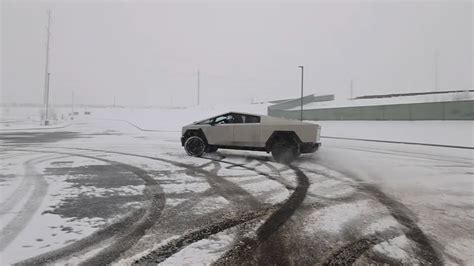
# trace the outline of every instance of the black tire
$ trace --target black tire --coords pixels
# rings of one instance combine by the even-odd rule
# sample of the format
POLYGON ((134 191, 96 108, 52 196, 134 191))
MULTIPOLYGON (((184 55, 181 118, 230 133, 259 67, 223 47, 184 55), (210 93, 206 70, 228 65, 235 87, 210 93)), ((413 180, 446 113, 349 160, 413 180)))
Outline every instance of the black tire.
POLYGON ((184 148, 186 152, 189 156, 193 156, 198 157, 202 156, 207 149, 207 146, 203 139, 197 136, 191 136, 185 141, 184 148))
POLYGON ((288 141, 281 141, 277 142, 273 145, 271 150, 273 158, 279 163, 288 164, 295 160, 298 156, 300 153, 299 149, 299 145, 297 143, 288 141))
POLYGON ((219 149, 215 146, 211 146, 209 145, 206 152, 211 153, 213 153, 217 151, 219 149))

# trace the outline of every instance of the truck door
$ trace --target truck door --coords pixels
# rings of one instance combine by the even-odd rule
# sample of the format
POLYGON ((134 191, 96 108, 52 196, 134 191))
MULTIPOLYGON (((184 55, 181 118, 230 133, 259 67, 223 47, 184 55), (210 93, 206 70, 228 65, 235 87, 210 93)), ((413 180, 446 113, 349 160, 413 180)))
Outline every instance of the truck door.
POLYGON ((260 117, 256 116, 247 115, 241 114, 235 114, 236 118, 234 121, 234 129, 233 146, 248 147, 263 147, 264 145, 260 143, 261 126, 260 125, 260 117))
POLYGON ((203 130, 207 138, 209 144, 214 145, 231 146, 233 141, 234 127, 232 123, 233 118, 230 114, 226 114, 215 118, 211 123, 211 125, 205 127, 203 130))

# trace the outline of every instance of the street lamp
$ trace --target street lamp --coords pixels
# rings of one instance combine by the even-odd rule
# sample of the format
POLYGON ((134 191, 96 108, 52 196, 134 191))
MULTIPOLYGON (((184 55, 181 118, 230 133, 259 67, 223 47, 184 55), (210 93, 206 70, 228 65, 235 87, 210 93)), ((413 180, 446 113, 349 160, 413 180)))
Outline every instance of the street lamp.
POLYGON ((304 66, 299 66, 300 69, 301 67, 301 91, 300 108, 301 106, 300 113, 300 120, 303 121, 303 89, 304 73, 304 66))

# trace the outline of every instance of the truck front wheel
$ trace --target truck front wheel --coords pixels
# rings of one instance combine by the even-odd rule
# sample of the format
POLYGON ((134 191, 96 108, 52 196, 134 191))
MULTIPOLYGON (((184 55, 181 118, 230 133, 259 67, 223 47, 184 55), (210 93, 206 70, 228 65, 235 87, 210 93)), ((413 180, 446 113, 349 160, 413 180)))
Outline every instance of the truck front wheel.
POLYGON ((199 157, 203 155, 207 148, 207 146, 203 139, 197 136, 191 136, 185 141, 184 148, 187 154, 191 156, 199 157))

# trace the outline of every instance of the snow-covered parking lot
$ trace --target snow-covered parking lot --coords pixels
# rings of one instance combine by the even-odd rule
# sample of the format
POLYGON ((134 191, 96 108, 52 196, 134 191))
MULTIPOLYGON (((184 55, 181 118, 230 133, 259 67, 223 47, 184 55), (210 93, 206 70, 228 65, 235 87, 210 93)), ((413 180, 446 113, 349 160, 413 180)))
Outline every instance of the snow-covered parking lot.
MULTIPOLYGON (((178 265, 187 264, 323 264, 377 263, 438 264, 474 264, 474 158, 472 149, 438 147, 324 138, 322 147, 316 154, 303 156, 290 166, 275 163, 267 153, 222 150, 199 159, 187 156, 180 144, 180 125, 220 112, 224 107, 194 110, 176 109, 135 111, 131 110, 93 111, 91 116, 79 118, 45 130, 32 129, 27 120, 11 121, 0 133, 1 148, 0 195, 0 264, 24 263, 29 264, 134 264, 157 263, 178 265)), ((264 106, 247 106, 249 112, 265 112, 264 106)), ((466 122, 459 128, 472 129, 472 122, 466 122)), ((338 125, 327 130, 336 135, 338 125)), ((351 127, 340 133, 346 138, 351 127)), ((465 131, 455 136, 463 136, 469 142, 465 131)))

